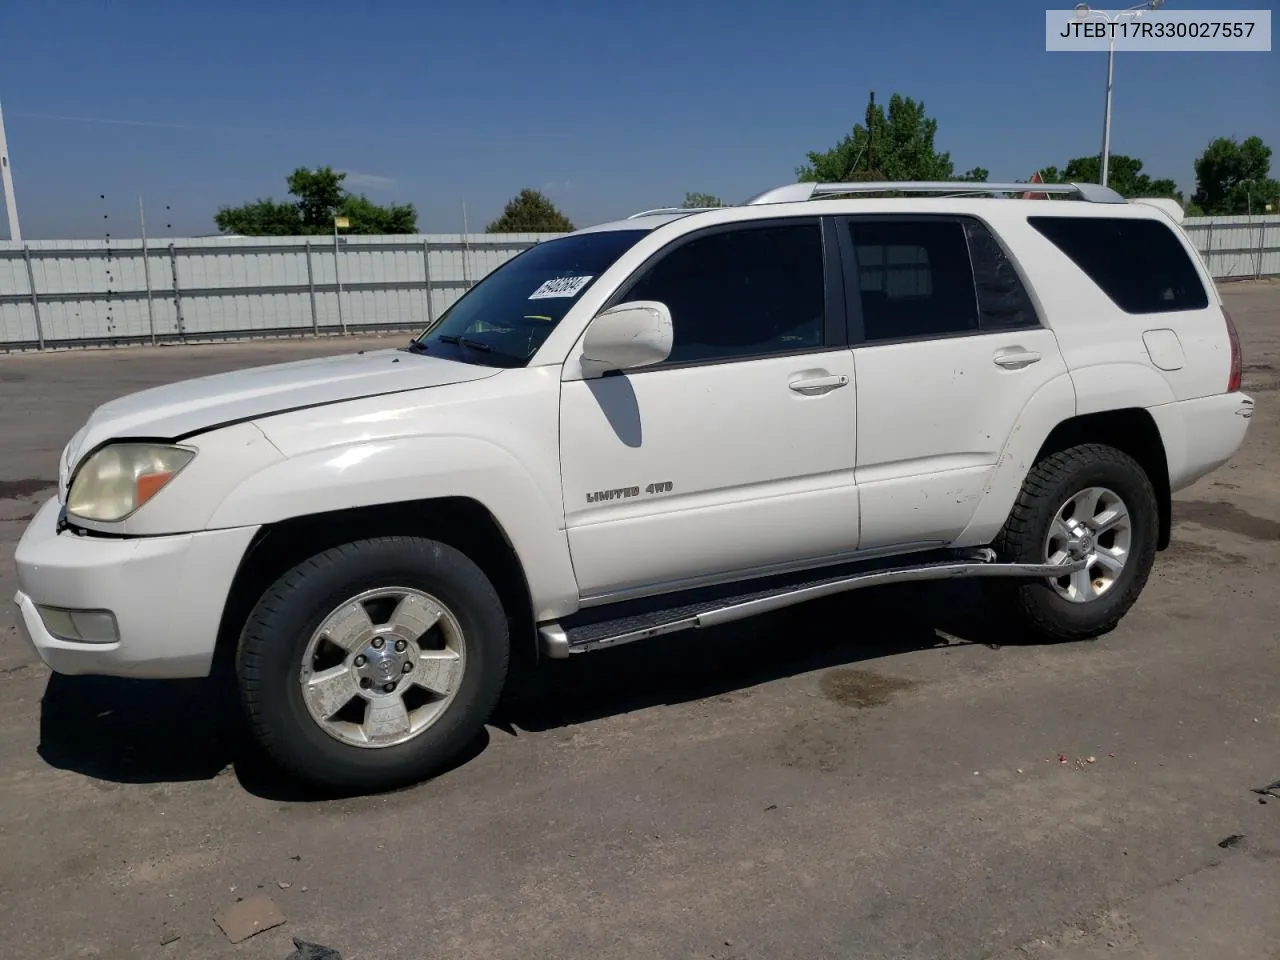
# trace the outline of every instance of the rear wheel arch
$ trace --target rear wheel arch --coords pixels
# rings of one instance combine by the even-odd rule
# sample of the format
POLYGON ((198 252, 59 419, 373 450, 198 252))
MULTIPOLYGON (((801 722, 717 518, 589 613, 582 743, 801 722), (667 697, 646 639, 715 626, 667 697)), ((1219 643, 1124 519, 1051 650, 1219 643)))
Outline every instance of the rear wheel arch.
POLYGON ((494 515, 479 501, 465 497, 448 497, 359 507, 295 517, 261 527, 246 551, 230 587, 220 624, 214 660, 215 669, 231 669, 241 631, 258 599, 283 573, 307 558, 344 543, 382 536, 417 536, 431 538, 461 551, 481 569, 497 591, 510 625, 512 663, 527 665, 537 661, 537 648, 531 598, 523 567, 504 529, 494 515))
POLYGON ((1054 454, 1082 444, 1102 444, 1119 450, 1136 460, 1147 475, 1155 492, 1159 509, 1158 550, 1168 548, 1171 536, 1171 494, 1167 454, 1160 431, 1154 419, 1146 409, 1135 407, 1080 415, 1061 422, 1048 435, 1034 459, 1035 464, 1054 454))

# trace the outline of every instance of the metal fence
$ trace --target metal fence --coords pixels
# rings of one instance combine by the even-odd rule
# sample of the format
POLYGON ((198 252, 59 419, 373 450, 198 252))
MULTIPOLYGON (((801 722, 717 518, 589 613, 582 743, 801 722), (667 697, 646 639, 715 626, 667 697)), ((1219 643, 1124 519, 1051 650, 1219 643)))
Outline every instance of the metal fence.
MULTIPOLYGON (((44 349, 49 347, 185 341, 421 328, 485 274, 532 244, 556 235, 447 234, 364 237, 273 238, 200 238, 153 241, 34 241, 22 245, 0 240, 0 350, 44 349)), ((1190 218, 1183 223, 1215 279, 1232 279, 1280 275, 1280 216, 1250 217, 1190 218)))
POLYGON ((328 238, 194 238, 145 243, 141 240, 0 242, 0 349, 166 342, 421 328, 489 271, 530 246, 553 235, 515 234, 450 234, 328 238))
POLYGON ((1192 241, 1203 256, 1210 274, 1216 279, 1257 278, 1280 275, 1280 215, 1264 216, 1233 216, 1190 218, 1184 220, 1183 225, 1192 241))

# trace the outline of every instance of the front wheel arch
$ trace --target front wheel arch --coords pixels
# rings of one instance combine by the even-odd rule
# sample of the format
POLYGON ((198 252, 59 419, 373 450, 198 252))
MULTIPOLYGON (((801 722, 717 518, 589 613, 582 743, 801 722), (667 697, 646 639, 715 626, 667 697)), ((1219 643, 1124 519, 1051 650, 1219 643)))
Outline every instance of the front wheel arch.
POLYGON ((262 527, 248 547, 231 584, 223 610, 214 657, 215 669, 225 671, 231 667, 242 628, 259 597, 280 575, 304 559, 347 542, 381 536, 410 535, 433 539, 457 549, 478 565, 497 590, 508 619, 514 666, 528 667, 538 663, 538 649, 531 597, 522 566, 505 531, 490 511, 480 502, 466 497, 448 497, 353 508, 295 517, 262 527))

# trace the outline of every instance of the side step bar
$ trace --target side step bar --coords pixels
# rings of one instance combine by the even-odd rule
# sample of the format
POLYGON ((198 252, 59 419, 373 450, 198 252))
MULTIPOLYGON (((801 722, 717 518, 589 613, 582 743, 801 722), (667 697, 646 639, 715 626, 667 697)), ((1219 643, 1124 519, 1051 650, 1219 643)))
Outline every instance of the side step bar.
POLYGON ((571 655, 625 644, 681 631, 712 627, 752 617, 816 599, 864 588, 896 583, 980 577, 1058 578, 1085 568, 1087 560, 1058 564, 1030 564, 996 563, 994 550, 982 547, 965 558, 864 571, 696 603, 567 628, 556 622, 542 623, 538 629, 542 652, 550 659, 566 659, 571 655))

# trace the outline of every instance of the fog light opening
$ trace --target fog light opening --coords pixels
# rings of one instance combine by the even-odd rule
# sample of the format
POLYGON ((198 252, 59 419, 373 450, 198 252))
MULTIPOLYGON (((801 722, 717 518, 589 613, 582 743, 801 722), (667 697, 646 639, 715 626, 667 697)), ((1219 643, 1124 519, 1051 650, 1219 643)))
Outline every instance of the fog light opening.
POLYGON ((117 624, 113 612, 106 610, 78 610, 53 607, 36 604, 36 609, 47 631, 58 639, 69 642, 106 644, 118 642, 119 636, 117 624))

